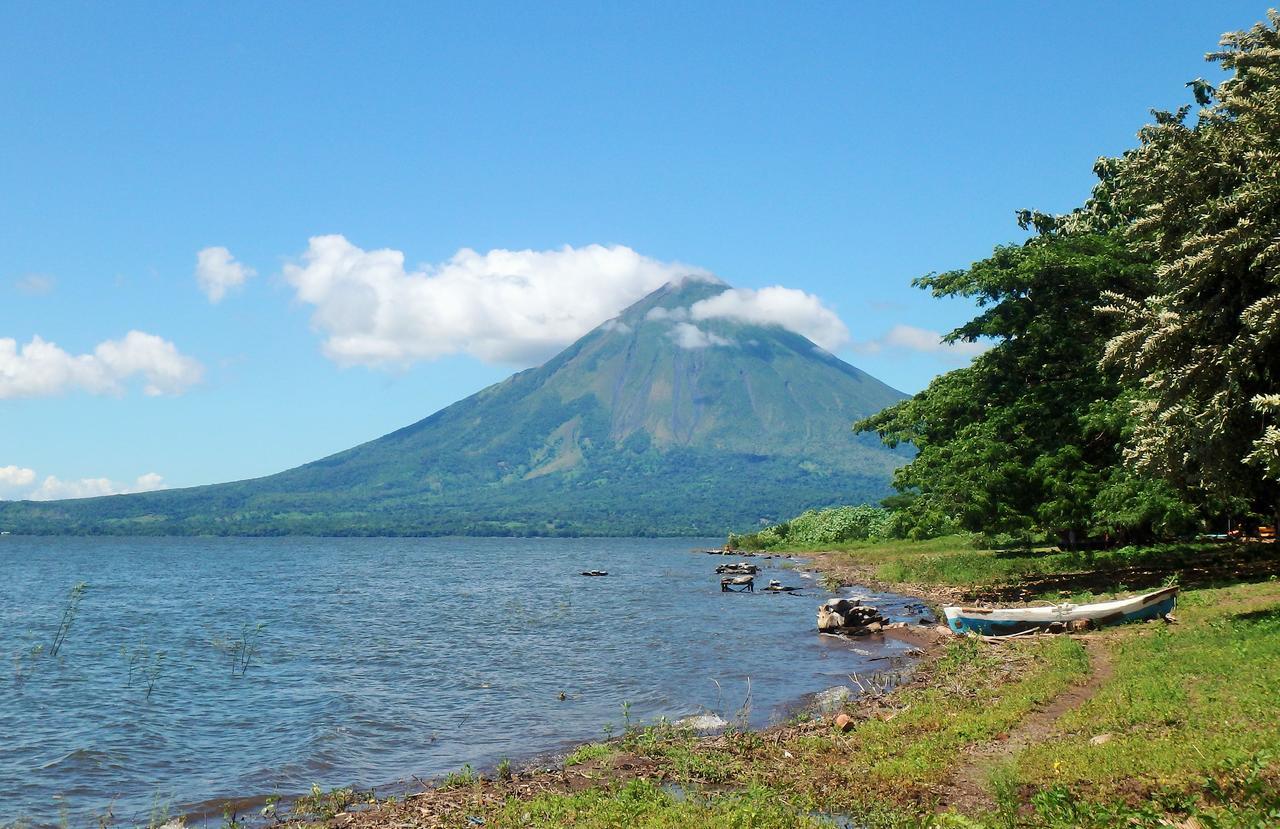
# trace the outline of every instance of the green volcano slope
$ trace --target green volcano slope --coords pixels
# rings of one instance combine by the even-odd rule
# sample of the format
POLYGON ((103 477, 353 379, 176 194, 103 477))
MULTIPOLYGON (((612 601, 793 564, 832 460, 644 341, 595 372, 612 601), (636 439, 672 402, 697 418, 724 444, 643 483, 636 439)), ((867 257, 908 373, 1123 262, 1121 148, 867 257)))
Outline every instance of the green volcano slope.
POLYGON ((682 322, 693 303, 727 290, 724 284, 690 279, 660 289, 579 340, 546 364, 514 375, 399 431, 303 466, 260 479, 158 492, 56 502, 0 504, 0 529, 32 533, 209 534, 295 534, 652 535, 714 534, 771 523, 814 506, 876 500, 888 494, 891 471, 906 458, 869 437, 852 435, 851 424, 905 396, 786 329, 722 319, 682 322))

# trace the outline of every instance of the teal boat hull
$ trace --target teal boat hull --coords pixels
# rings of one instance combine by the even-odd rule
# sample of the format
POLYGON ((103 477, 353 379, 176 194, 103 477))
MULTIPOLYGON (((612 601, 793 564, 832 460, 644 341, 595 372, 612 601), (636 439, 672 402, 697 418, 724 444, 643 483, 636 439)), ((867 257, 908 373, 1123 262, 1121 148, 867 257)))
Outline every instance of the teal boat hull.
POLYGON ((1087 620, 1092 628, 1159 619, 1171 613, 1176 607, 1177 589, 1169 588, 1129 600, 1092 605, 1062 606, 1055 608, 1009 608, 999 609, 945 608, 948 626, 954 633, 971 633, 987 636, 1004 636, 1036 630, 1042 630, 1079 620, 1087 620))

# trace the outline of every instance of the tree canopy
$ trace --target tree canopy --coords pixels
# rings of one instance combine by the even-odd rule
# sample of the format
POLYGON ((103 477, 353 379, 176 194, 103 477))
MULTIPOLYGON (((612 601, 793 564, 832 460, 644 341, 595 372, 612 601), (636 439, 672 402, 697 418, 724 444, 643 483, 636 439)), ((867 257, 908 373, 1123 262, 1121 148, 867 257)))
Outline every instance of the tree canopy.
POLYGON ((1280 15, 1271 12, 1268 22, 1224 37, 1221 50, 1208 56, 1233 74, 1216 87, 1199 78, 1188 84, 1199 111, 1190 123, 1191 106, 1154 114, 1154 122, 1141 130, 1137 148, 1095 165, 1098 182, 1089 201, 1065 217, 1020 210, 1019 223, 1035 233, 1022 244, 1003 245, 969 268, 924 276, 913 283, 941 296, 973 298, 981 312, 945 339, 992 342, 969 366, 939 376, 921 394, 855 424, 857 431, 875 431, 890 445, 910 441, 920 453, 896 474, 895 486, 908 497, 899 512, 906 530, 923 535, 949 523, 987 532, 1146 535, 1179 532, 1215 510, 1280 511, 1280 269, 1280 15))
POLYGON ((1189 106, 1174 113, 1157 113, 1156 122, 1140 131, 1140 146, 1119 160, 1114 186, 1134 219, 1124 228, 1130 247, 1158 262, 1154 283, 1144 292, 1117 290, 1103 309, 1119 320, 1119 330, 1107 345, 1105 358, 1137 392, 1133 399, 1134 432, 1126 454, 1139 470, 1162 477, 1185 489, 1218 498, 1280 496, 1280 469, 1274 425, 1268 430, 1265 417, 1275 412, 1280 384, 1280 31, 1280 16, 1272 12, 1269 23, 1225 36, 1222 50, 1208 57, 1235 73, 1216 89, 1200 79, 1191 83, 1201 108, 1193 124, 1188 124, 1189 106))

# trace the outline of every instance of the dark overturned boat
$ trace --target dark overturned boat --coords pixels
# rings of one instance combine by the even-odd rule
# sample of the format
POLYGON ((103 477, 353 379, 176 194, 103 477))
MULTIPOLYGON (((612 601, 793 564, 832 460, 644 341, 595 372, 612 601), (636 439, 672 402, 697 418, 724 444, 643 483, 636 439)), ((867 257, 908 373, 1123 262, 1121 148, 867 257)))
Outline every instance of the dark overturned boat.
POLYGON ((1162 618, 1175 609, 1178 587, 1168 587, 1156 591, 1133 597, 1105 602, 1085 604, 1064 603, 1040 607, 998 608, 949 607, 943 609, 949 627, 956 633, 972 633, 991 636, 1002 636, 1037 630, 1074 630, 1162 618))

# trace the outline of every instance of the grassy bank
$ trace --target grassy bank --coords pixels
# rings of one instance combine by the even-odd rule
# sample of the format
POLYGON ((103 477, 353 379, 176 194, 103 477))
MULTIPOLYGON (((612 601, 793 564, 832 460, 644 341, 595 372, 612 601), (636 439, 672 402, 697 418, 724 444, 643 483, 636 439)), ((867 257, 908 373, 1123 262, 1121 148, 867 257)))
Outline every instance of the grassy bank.
POLYGON ((708 739, 666 725, 629 729, 615 740, 578 749, 556 772, 452 777, 448 786, 353 814, 312 812, 311 819, 342 826, 709 826, 769 827, 825 825, 846 816, 867 827, 1163 826, 1202 827, 1260 827, 1280 824, 1280 622, 1280 591, 1274 545, 1186 545, 1077 554, 1048 550, 976 550, 962 538, 917 543, 859 543, 818 557, 831 578, 872 581, 938 598, 1024 595, 1032 598, 1089 597, 1171 581, 1185 585, 1176 624, 1153 623, 1106 629, 1080 637, 1037 637, 995 645, 957 637, 933 643, 915 679, 888 693, 874 693, 846 707, 853 724, 842 732, 829 715, 805 717, 764 732, 736 731, 708 739))

